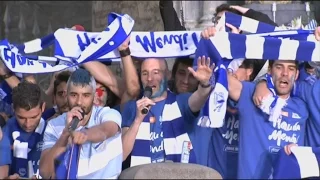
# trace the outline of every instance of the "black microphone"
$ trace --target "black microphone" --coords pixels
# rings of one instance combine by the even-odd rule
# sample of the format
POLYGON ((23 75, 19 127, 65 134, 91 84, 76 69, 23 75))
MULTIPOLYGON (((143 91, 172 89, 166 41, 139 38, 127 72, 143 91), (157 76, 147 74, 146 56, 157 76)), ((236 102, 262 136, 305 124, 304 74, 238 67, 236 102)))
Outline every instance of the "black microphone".
MULTIPOLYGON (((150 86, 146 86, 144 90, 144 97, 151 98, 152 94, 152 88, 150 86)), ((149 111, 149 106, 145 107, 141 110, 142 115, 143 114, 147 114, 149 111)))
MULTIPOLYGON (((77 127, 80 121, 78 117, 76 116, 74 116, 71 122, 69 127, 69 131, 74 131, 77 127)), ((83 109, 82 110, 81 114, 82 116, 83 118, 85 114, 85 113, 83 109)))

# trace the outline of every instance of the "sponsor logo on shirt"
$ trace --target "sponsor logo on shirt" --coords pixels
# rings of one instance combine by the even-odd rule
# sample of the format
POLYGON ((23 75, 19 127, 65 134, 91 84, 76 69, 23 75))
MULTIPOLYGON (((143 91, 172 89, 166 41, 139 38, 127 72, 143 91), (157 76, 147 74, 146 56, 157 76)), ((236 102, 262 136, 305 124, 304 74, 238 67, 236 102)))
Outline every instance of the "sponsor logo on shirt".
POLYGON ((292 113, 292 118, 297 119, 301 119, 301 117, 296 113, 292 113))

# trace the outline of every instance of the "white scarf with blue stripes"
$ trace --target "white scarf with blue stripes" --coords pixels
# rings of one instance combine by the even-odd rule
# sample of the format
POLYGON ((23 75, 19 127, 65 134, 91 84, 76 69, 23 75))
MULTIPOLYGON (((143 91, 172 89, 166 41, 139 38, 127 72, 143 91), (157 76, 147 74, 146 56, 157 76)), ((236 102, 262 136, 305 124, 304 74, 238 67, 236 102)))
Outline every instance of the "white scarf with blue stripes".
MULTIPOLYGON (((120 15, 112 12, 108 17, 109 26, 102 32, 85 32, 68 29, 59 29, 52 34, 15 46, 6 41, 2 41, 0 51, 0 55, 11 71, 22 73, 41 73, 58 71, 64 69, 92 60, 115 62, 120 62, 119 53, 116 49, 117 43, 120 43, 131 31, 133 26, 134 22, 128 15, 120 15), (36 53, 54 44, 56 45, 54 57, 28 55, 30 53, 36 53), (113 38, 112 43, 117 42, 113 46, 103 43, 109 41, 113 38), (115 38, 120 41, 114 41, 115 38), (98 45, 101 48, 97 49, 98 45)), ((200 39, 200 31, 169 31, 165 32, 133 32, 131 33, 130 48, 133 56, 142 58, 153 57, 159 57, 163 58, 170 57, 188 56, 194 54, 200 39)), ((258 26, 252 28, 252 23, 248 17, 241 21, 236 21, 233 14, 228 13, 224 20, 236 26, 237 22, 242 30, 253 33, 260 32, 267 32, 275 29, 273 27, 268 27, 258 26), (249 23, 251 26, 244 26, 249 23), (269 29, 268 31, 263 29, 269 29)), ((296 33, 296 31, 286 32, 289 33, 296 33)))
POLYGON ((49 35, 43 38, 30 41, 21 45, 15 46, 11 44, 6 40, 0 41, 0 56, 3 60, 4 63, 11 71, 21 73, 42 73, 59 71, 88 61, 95 60, 102 56, 111 52, 121 45, 129 35, 133 29, 134 21, 128 14, 121 15, 114 13, 110 13, 108 17, 109 23, 108 27, 103 31, 97 34, 93 42, 89 44, 86 48, 81 51, 74 52, 78 56, 69 57, 67 56, 58 58, 54 57, 33 56, 21 55, 24 53, 31 53, 36 52, 55 43, 57 52, 66 51, 70 51, 70 48, 77 46, 77 41, 63 41, 70 34, 66 33, 59 36, 59 32, 63 31, 70 32, 77 35, 78 31, 67 29, 58 29, 53 35, 49 35), (57 63, 54 66, 48 63, 42 62, 40 60, 49 61, 53 61, 57 63), (55 61, 63 60, 68 63, 60 63, 55 61), (61 46, 62 42, 64 45, 62 50, 61 46), (54 41, 52 40, 54 36, 54 41), (38 60, 40 61, 33 61, 38 60))
MULTIPOLYGON (((226 32, 217 32, 215 36, 210 38, 210 40, 200 40, 196 53, 195 58, 205 55, 211 58, 212 62, 216 64, 216 68, 214 72, 215 82, 211 84, 215 87, 205 105, 204 110, 204 117, 199 120, 198 125, 207 127, 216 128, 223 126, 227 105, 228 91, 227 72, 226 68, 222 62, 225 59, 237 59, 241 58, 245 59, 278 60, 293 60, 316 61, 320 60, 319 51, 320 49, 319 42, 316 41, 312 30, 280 30, 280 28, 245 17, 226 12, 221 19, 217 27, 217 29, 224 26, 226 22, 240 29, 240 30, 255 34, 234 34, 226 32), (205 120, 207 122, 200 122, 205 120)), ((285 103, 279 101, 280 105, 272 107, 270 104, 261 109, 272 117, 272 121, 277 119, 281 113, 275 114, 272 113, 280 112, 285 103), (275 108, 278 110, 270 111, 270 108, 275 108)), ((272 100, 276 100, 279 98, 274 98, 275 94, 272 100)), ((196 69, 196 64, 193 65, 196 69)))

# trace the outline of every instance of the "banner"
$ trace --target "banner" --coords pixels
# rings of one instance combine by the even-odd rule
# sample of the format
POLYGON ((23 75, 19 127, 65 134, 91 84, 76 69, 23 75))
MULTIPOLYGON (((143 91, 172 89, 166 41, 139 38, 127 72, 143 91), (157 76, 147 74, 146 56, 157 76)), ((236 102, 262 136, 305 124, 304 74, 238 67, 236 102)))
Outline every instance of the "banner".
MULTIPOLYGON (((43 73, 59 71, 70 67, 75 66, 88 61, 96 60, 103 55, 108 53, 114 50, 124 42, 131 32, 134 24, 134 20, 130 16, 126 15, 121 15, 114 13, 110 13, 108 17, 109 22, 109 26, 105 30, 101 32, 96 36, 95 41, 92 41, 86 48, 79 52, 78 56, 71 58, 72 62, 64 64, 52 65, 48 63, 37 61, 31 60, 20 54, 18 48, 12 45, 6 40, 0 41, 0 55, 2 59, 5 64, 12 72, 29 73, 43 73)), ((74 45, 65 41, 63 42, 68 43, 69 46, 65 46, 62 48, 67 48, 74 45)), ((56 46, 56 50, 59 50, 63 52, 63 50, 60 46, 56 46)), ((38 45, 36 49, 41 49, 38 45)), ((55 42, 59 45, 59 41, 55 42)), ((73 32, 77 32, 74 29, 73 32)), ((66 36, 63 37, 66 38, 66 36)))

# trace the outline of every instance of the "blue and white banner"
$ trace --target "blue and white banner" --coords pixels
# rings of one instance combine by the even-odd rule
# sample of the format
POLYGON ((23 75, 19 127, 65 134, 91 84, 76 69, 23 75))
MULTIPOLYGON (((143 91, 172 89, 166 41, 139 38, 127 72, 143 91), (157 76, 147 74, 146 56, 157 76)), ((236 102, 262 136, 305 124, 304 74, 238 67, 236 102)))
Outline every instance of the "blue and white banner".
MULTIPOLYGON (((186 56, 194 54, 198 43, 200 39, 200 31, 168 31, 164 32, 132 32, 130 38, 130 45, 131 55, 135 57, 145 58, 150 57, 173 57, 186 56)), ((60 29, 55 32, 56 42, 60 48, 56 48, 55 55, 58 57, 68 57, 77 58, 86 48, 90 44, 95 41, 100 33, 94 32, 85 32, 75 31, 67 29, 60 29)), ((120 58, 118 50, 115 50, 107 54, 105 54, 98 58, 98 60, 111 59, 120 58)))
MULTIPOLYGON (((11 44, 6 40, 0 41, 0 55, 2 59, 5 64, 10 70, 14 72, 27 73, 43 73, 59 71, 64 69, 78 65, 85 62, 95 60, 104 55, 114 50, 123 43, 130 34, 133 28, 134 20, 130 16, 126 15, 121 15, 114 13, 110 13, 108 17, 109 21, 109 26, 105 30, 101 32, 96 36, 96 40, 88 45, 85 49, 79 53, 77 57, 74 57, 73 62, 66 64, 59 64, 54 66, 48 63, 41 62, 28 59, 22 55, 19 54, 19 49, 11 44)), ((37 48, 41 50, 42 46, 38 44, 37 48)), ((26 51, 26 48, 23 48, 23 51, 26 51)), ((36 49, 27 51, 31 52, 36 49)), ((55 48, 59 50, 59 46, 55 48)), ((69 46, 74 44, 69 44, 69 46)))
MULTIPOLYGON (((55 57, 36 56, 24 55, 24 59, 19 53, 33 53, 39 51, 52 44, 52 34, 39 39, 33 40, 18 46, 18 51, 13 51, 13 46, 4 41, 0 45, 1 49, 7 49, 0 53, 5 63, 13 72, 30 73, 44 73, 57 71, 89 61, 95 60, 102 61, 119 61, 119 53, 117 49, 123 39, 117 36, 125 37, 131 32, 134 21, 127 15, 121 16, 113 13, 108 16, 109 23, 112 22, 103 32, 85 32, 68 29, 59 29, 53 34, 55 43, 55 57)), ((132 56, 143 58, 152 57, 159 57, 163 58, 170 57, 188 56, 194 54, 200 39, 200 31, 169 31, 165 32, 132 32, 131 35, 130 47, 132 56)), ((312 32, 305 30, 297 31, 287 31, 264 33, 268 31, 261 28, 263 27, 269 30, 278 30, 279 28, 245 17, 239 16, 231 13, 227 13, 222 18, 227 22, 245 31, 250 32, 255 34, 241 36, 249 39, 249 36, 282 37, 293 39, 298 39, 303 34, 306 36, 312 32)), ((222 35, 220 44, 229 43, 222 35)), ((252 41, 258 40, 256 37, 252 37, 252 41)), ((314 39, 314 37, 308 38, 308 41, 314 39)), ((257 54, 261 51, 252 51, 257 54)))

